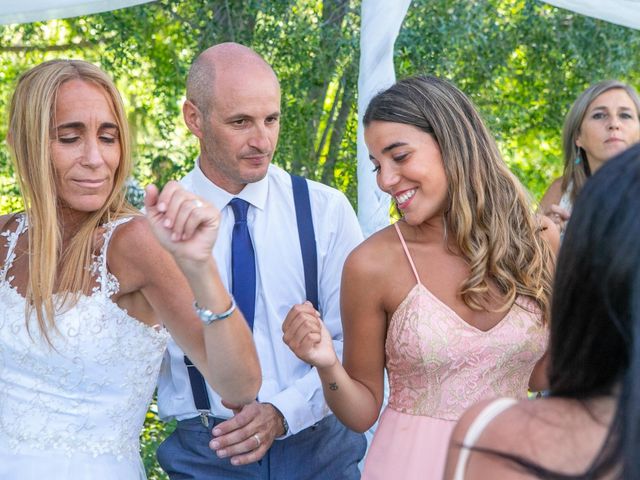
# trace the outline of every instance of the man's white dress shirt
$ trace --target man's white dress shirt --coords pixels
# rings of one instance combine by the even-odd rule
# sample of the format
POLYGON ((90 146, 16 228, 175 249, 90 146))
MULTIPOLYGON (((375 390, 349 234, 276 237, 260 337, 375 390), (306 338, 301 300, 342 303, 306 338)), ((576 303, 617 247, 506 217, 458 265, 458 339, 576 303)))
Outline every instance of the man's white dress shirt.
MULTIPOLYGON (((266 177, 260 181, 249 184, 236 196, 250 203, 248 223, 256 258, 256 301, 253 334, 263 373, 263 379, 258 401, 271 403, 286 417, 290 436, 316 423, 330 413, 325 403, 319 378, 315 369, 298 359, 283 342, 281 325, 292 306, 306 300, 303 266, 290 175, 278 167, 270 164, 266 177)), ((341 275, 344 262, 351 250, 363 240, 362 234, 353 209, 344 195, 337 190, 316 182, 308 181, 317 250, 319 303, 323 321, 333 337, 337 354, 342 357, 342 331, 339 302, 341 275)), ((158 386, 158 404, 161 418, 183 420, 197 416, 183 354, 174 341, 170 341, 160 374, 158 386)), ((234 215, 228 203, 234 196, 213 184, 197 166, 181 180, 183 186, 216 206, 223 213, 218 236, 213 252, 222 280, 230 292, 231 286, 231 243, 234 215)), ((219 396, 208 387, 212 413, 215 417, 230 418, 233 413, 221 405, 219 396)))

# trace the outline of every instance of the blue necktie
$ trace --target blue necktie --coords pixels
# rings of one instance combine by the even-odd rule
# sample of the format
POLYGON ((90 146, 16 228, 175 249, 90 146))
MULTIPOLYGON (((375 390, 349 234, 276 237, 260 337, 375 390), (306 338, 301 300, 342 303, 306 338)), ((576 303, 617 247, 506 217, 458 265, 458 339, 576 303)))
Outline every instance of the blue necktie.
POLYGON ((256 283, 255 255, 247 223, 247 213, 249 205, 247 201, 234 197, 229 203, 233 210, 235 221, 232 234, 232 293, 250 328, 253 329, 255 307, 256 283))

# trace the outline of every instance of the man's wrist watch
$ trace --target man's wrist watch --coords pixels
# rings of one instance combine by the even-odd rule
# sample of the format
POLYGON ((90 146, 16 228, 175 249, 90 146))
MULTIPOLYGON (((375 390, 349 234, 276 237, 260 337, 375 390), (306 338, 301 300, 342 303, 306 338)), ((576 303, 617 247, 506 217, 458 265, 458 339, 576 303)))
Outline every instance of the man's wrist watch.
POLYGON ((279 416, 280 417, 283 430, 284 433, 280 436, 284 436, 288 434, 289 430, 288 422, 280 410, 274 405, 270 403, 270 404, 274 409, 279 416))

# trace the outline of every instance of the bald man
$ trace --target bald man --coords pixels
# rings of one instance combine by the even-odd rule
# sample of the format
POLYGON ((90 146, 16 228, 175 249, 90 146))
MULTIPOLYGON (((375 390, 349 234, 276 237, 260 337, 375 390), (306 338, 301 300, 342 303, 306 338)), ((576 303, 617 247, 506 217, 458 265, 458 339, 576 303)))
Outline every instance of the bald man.
MULTIPOLYGON (((366 444, 364 436, 347 430, 326 407, 317 371, 294 356, 283 342, 281 325, 289 311, 306 300, 304 271, 290 175, 271 163, 278 140, 280 121, 280 88, 278 80, 270 65, 253 50, 233 42, 212 46, 198 56, 190 69, 183 112, 186 125, 199 140, 200 154, 195 167, 182 181, 183 185, 215 205, 222 213, 219 237, 213 250, 223 280, 236 297, 255 291, 255 300, 249 307, 241 306, 246 317, 253 317, 253 332, 263 372, 263 383, 256 402, 243 406, 227 405, 210 387, 199 384, 179 347, 173 341, 169 346, 159 381, 158 395, 161 418, 178 420, 177 429, 158 449, 158 460, 171 479, 358 479, 360 475, 357 465, 364 455, 366 444), (233 278, 232 251, 236 248, 233 230, 240 227, 236 224, 239 202, 246 205, 246 226, 255 263, 250 265, 251 274, 233 278)), ((344 194, 316 182, 307 181, 316 242, 319 302, 322 317, 333 338, 338 352, 342 353, 342 332, 339 308, 340 278, 345 257, 363 239, 355 214, 344 194)))

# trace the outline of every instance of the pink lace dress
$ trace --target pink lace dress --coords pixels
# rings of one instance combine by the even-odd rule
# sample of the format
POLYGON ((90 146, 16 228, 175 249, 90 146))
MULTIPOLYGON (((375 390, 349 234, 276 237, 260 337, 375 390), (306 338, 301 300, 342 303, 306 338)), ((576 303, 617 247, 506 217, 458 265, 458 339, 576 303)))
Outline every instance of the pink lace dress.
POLYGON ((479 330, 463 320, 449 307, 433 295, 421 282, 397 224, 396 229, 416 278, 417 283, 400 305, 390 320, 386 341, 386 367, 389 379, 390 393, 388 404, 382 414, 367 457, 362 478, 366 480, 386 480, 394 478, 406 480, 442 479, 449 438, 457 420, 468 407, 484 399, 496 397, 526 398, 530 374, 545 350, 548 338, 539 310, 530 298, 520 296, 502 320, 488 331, 479 330))

